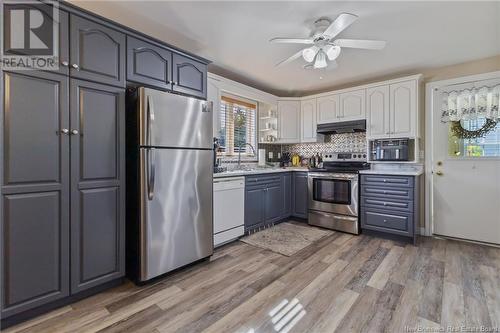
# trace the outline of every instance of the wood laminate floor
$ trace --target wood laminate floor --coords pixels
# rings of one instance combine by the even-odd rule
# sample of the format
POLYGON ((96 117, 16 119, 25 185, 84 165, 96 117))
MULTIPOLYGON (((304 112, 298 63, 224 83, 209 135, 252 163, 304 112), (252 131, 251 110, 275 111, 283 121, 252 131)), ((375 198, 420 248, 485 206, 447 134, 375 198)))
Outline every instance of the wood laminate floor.
POLYGON ((500 328, 500 249, 461 242, 422 237, 415 246, 363 235, 354 236, 337 232, 319 240, 292 256, 288 257, 237 241, 216 250, 211 259, 175 273, 153 284, 141 287, 129 283, 10 328, 4 332, 239 332, 247 333, 274 332, 409 332, 418 327, 425 328, 441 327, 500 328))

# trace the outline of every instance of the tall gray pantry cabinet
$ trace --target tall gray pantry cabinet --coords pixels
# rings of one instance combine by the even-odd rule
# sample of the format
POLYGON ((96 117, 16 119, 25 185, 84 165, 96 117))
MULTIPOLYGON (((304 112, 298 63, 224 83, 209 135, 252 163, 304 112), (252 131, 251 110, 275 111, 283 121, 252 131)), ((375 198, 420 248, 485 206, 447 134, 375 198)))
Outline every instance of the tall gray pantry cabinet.
POLYGON ((69 59, 61 59, 61 72, 30 71, 2 72, 2 140, 1 201, 2 235, 1 260, 2 276, 1 314, 3 319, 119 279, 124 275, 125 189, 125 108, 124 101, 125 79, 125 34, 78 16, 62 12, 61 35, 70 39, 61 41, 61 48, 72 48, 60 50, 61 55, 69 55, 69 59))

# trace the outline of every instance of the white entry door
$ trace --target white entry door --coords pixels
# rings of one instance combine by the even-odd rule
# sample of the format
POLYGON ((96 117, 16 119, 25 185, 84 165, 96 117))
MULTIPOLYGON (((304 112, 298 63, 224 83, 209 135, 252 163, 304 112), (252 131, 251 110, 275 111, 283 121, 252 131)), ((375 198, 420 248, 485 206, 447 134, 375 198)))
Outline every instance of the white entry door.
MULTIPOLYGON (((499 84, 500 78, 494 80, 470 82, 441 87, 433 90, 432 101, 432 178, 430 183, 432 187, 431 215, 434 234, 490 243, 500 244, 500 123, 483 138, 467 140, 458 138, 450 133, 450 123, 445 123, 441 121, 443 91, 461 90, 476 87, 499 84)), ((481 119, 467 122, 462 122, 463 126, 472 130, 481 126, 485 120, 481 119)))

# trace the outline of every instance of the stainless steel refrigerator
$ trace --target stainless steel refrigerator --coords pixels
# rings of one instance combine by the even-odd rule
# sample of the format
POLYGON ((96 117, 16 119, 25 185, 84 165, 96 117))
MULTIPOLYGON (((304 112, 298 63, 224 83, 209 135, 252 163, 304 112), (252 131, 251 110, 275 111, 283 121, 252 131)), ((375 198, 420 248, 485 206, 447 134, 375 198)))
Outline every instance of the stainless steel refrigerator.
POLYGON ((212 212, 213 176, 212 112, 210 102, 146 88, 130 89, 127 96, 127 242, 127 256, 128 276, 138 282, 143 282, 211 255, 213 251, 213 216, 212 212))

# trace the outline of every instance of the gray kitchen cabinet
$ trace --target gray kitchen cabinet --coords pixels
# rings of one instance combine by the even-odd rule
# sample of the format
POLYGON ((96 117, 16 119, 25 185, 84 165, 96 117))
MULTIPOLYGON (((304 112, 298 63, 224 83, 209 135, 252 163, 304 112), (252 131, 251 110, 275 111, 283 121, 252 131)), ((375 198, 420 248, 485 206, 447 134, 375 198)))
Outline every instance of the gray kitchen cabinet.
POLYGON ((71 80, 71 168, 72 172, 71 187, 71 293, 78 292, 118 278, 124 275, 124 230, 125 226, 124 187, 125 138, 124 89, 78 80, 71 80))
POLYGON ((173 55, 173 89, 174 91, 206 99, 207 93, 207 65, 185 56, 175 53, 173 55))
POLYGON ((308 172, 293 172, 293 183, 292 212, 292 216, 301 218, 306 219, 308 218, 308 189, 307 180, 308 172))
POLYGON ((249 230, 256 226, 263 225, 265 221, 264 208, 264 203, 265 187, 261 186, 255 187, 246 187, 245 190, 244 217, 244 222, 245 230, 249 230))
POLYGON ((69 149, 69 137, 60 131, 64 128, 69 128, 68 99, 68 77, 47 72, 31 71, 24 71, 15 73, 3 72, 2 79, 4 88, 2 93, 4 109, 1 144, 3 150, 1 184, 2 195, 0 205, 2 242, 0 259, 1 263, 1 314, 3 318, 58 300, 69 295, 69 157, 67 153, 69 149))
POLYGON ((72 14, 70 17, 70 69, 72 77, 82 79, 94 81, 101 83, 125 87, 125 51, 126 39, 125 34, 92 21, 83 18, 77 15, 72 14))
POLYGON ((130 81, 162 89, 172 89, 172 53, 168 50, 139 39, 127 35, 127 81, 130 81))
POLYGON ((373 175, 361 175, 360 217, 362 230, 374 231, 408 237, 415 242, 416 240, 416 232, 419 221, 419 200, 420 192, 419 176, 373 175))
POLYGON ((245 232, 253 229, 277 222, 283 218, 283 207, 284 209, 282 186, 282 176, 278 172, 277 174, 255 175, 245 177, 245 232))
POLYGON ((278 221, 282 219, 283 213, 283 195, 281 182, 279 183, 272 183, 266 187, 265 192, 265 221, 268 223, 273 223, 278 221))
POLYGON ((292 172, 287 172, 282 174, 282 185, 283 203, 282 218, 286 218, 292 215, 292 172))

